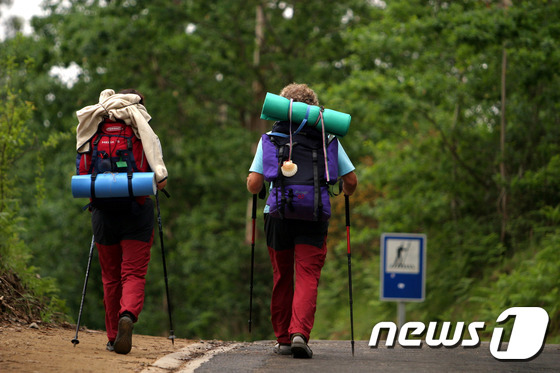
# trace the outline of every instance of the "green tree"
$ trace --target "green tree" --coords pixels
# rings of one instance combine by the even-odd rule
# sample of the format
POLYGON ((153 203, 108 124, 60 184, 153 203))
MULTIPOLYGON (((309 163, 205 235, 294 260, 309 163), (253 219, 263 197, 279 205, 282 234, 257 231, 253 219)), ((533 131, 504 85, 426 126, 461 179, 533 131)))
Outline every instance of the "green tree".
POLYGON ((19 237, 17 226, 19 218, 18 214, 19 208, 17 191, 18 181, 14 167, 17 160, 24 151, 28 137, 28 130, 25 124, 31 116, 33 105, 29 102, 24 102, 20 97, 13 84, 12 76, 16 75, 16 71, 25 71, 25 67, 20 67, 13 59, 2 55, 0 61, 3 74, 0 78, 1 87, 0 106, 0 216, 2 220, 2 239, 0 244, 3 270, 8 270, 10 263, 9 258, 13 258, 17 270, 23 270, 25 263, 29 259, 24 250, 20 252, 22 242, 19 237))
MULTIPOLYGON (((355 145, 363 156, 361 182, 369 186, 368 192, 375 197, 355 209, 376 228, 364 226, 359 243, 371 242, 384 231, 426 232, 429 238, 429 273, 427 302, 412 306, 420 316, 430 320, 478 312, 468 307, 477 290, 510 266, 516 254, 527 255, 527 248, 541 241, 551 229, 550 222, 543 219, 544 213, 554 211, 560 200, 552 191, 556 185, 557 111, 558 56, 555 39, 558 31, 555 22, 560 8, 556 2, 529 3, 524 1, 504 9, 501 2, 472 2, 392 1, 374 12, 374 22, 354 28, 343 36, 351 51, 348 61, 352 71, 345 81, 332 89, 332 96, 351 95, 345 106, 354 114, 352 133, 359 136, 355 145), (500 151, 500 127, 503 118, 507 119, 505 149, 500 151), (507 76, 507 102, 502 102, 502 72, 507 76), (501 237, 504 212, 508 217, 505 236, 501 237), (507 212, 500 203, 505 191, 508 196, 507 212), (503 50, 507 54, 507 64, 503 70, 503 50), (504 165, 505 172, 500 172, 500 164, 504 165)), ((521 292, 515 299, 533 299, 523 289, 515 288, 521 292)), ((553 292, 556 281, 546 275, 549 292, 553 292)), ((385 308, 377 302, 370 302, 382 313, 385 308)), ((554 315, 557 307, 549 304, 546 309, 554 315)))
POLYGON ((28 60, 20 64, 11 56, 0 53, 0 119, 0 276, 3 282, 3 303, 10 305, 6 312, 17 319, 23 316, 30 321, 40 318, 44 321, 51 321, 60 316, 65 304, 60 301, 55 284, 50 278, 42 279, 36 276, 38 269, 30 264, 32 255, 31 251, 22 238, 23 227, 27 221, 21 214, 20 207, 22 189, 18 175, 17 168, 23 153, 28 149, 30 140, 29 122, 34 108, 32 103, 23 99, 22 93, 18 88, 18 77, 28 71, 33 61, 28 60), (19 289, 20 281, 25 293, 19 289))

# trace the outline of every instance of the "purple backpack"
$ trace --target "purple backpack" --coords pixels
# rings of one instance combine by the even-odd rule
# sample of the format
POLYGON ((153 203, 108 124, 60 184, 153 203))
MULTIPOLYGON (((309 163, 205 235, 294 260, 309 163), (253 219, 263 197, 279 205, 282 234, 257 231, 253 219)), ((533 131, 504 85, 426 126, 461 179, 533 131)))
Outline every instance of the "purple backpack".
POLYGON ((271 182, 272 186, 267 202, 271 216, 282 218, 313 221, 328 220, 331 214, 328 186, 336 184, 338 177, 338 140, 334 137, 323 137, 320 131, 310 127, 305 127, 299 131, 295 131, 290 138, 290 122, 277 122, 274 126, 272 132, 262 135, 263 157, 263 172, 265 180, 271 182), (282 167, 288 159, 297 165, 297 171, 292 176, 288 171, 282 172, 282 167))

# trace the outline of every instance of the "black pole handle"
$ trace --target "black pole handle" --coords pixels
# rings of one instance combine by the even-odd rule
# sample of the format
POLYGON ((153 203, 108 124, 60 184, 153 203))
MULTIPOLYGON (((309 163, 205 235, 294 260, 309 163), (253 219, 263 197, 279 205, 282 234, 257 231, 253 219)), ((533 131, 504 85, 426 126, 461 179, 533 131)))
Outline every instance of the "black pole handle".
POLYGON ((161 188, 161 192, 163 192, 167 198, 168 198, 172 197, 170 195, 164 187, 162 190, 161 188))
POLYGON ((252 214, 252 219, 256 219, 257 203, 257 194, 253 194, 252 214))

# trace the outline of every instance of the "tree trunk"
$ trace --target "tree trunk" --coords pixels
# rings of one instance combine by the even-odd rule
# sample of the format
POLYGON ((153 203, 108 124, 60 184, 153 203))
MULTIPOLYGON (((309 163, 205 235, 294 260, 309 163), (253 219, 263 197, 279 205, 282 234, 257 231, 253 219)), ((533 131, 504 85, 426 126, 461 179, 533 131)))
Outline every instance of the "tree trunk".
POLYGON ((506 184, 507 173, 506 172, 505 157, 506 135, 506 79, 507 57, 507 52, 504 44, 503 48, 502 61, 501 88, 501 120, 500 143, 500 170, 501 182, 499 202, 499 208, 502 217, 501 226, 501 233, 500 238, 502 243, 504 243, 506 238, 508 217, 507 208, 508 198, 506 184))

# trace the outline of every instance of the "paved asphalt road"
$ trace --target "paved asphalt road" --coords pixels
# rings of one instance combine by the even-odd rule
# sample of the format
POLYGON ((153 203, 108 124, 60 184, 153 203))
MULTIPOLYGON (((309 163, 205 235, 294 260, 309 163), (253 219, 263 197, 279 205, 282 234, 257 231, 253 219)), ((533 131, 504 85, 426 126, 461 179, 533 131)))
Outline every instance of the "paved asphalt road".
POLYGON ((266 373, 281 372, 318 372, 322 373, 339 372, 416 372, 420 373, 431 372, 560 372, 560 345, 547 345, 537 357, 530 361, 513 361, 505 362, 496 360, 490 353, 489 343, 482 343, 478 348, 431 348, 424 345, 422 348, 403 348, 399 346, 392 348, 381 347, 372 349, 367 345, 367 341, 356 341, 354 358, 351 353, 351 343, 347 341, 312 341, 310 345, 314 353, 313 359, 295 359, 290 356, 279 356, 272 352, 273 341, 260 341, 249 343, 238 343, 227 346, 224 350, 216 349, 202 359, 193 359, 177 371, 185 373, 192 372, 198 373, 211 372, 262 372, 266 373))

